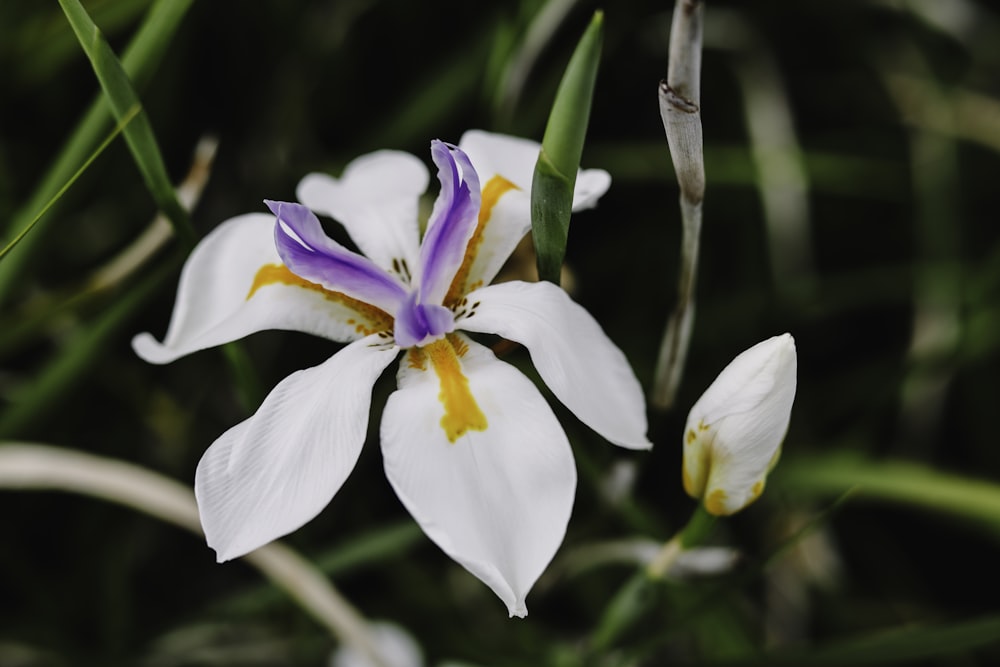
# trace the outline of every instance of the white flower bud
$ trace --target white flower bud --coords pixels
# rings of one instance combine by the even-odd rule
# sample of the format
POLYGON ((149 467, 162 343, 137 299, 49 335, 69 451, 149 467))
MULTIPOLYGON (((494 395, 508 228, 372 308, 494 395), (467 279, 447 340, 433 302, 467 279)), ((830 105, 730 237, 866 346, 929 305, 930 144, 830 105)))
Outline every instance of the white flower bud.
POLYGON ((684 435, 683 480, 686 492, 694 498, 701 498, 707 511, 715 515, 731 515, 758 498, 763 490, 767 473, 775 466, 780 454, 780 447, 788 428, 796 385, 796 351, 793 337, 787 333, 761 342, 740 354, 723 370, 692 408, 688 417, 684 435))

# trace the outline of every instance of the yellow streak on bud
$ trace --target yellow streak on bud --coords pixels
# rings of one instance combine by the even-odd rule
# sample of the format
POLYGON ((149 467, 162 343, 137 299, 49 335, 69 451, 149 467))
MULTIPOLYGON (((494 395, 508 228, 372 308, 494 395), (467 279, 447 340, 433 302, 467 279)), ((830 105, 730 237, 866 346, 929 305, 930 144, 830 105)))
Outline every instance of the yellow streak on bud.
POLYGON ((695 488, 695 486, 690 476, 686 467, 682 467, 682 480, 685 491, 691 497, 697 498, 699 494, 699 490, 695 488))
POLYGON ((440 423, 450 442, 455 443, 458 438, 470 430, 483 431, 487 429, 487 421, 470 390, 468 378, 463 375, 459 357, 467 351, 467 347, 456 337, 450 336, 427 345, 423 349, 433 366, 440 383, 439 399, 444 407, 444 414, 440 423))
POLYGON ((704 506, 709 513, 718 516, 724 516, 730 513, 726 508, 725 503, 727 497, 725 491, 721 489, 715 489, 707 495, 704 501, 704 506))
POLYGON ((519 189, 516 185, 500 175, 495 175, 482 187, 481 202, 478 218, 477 226, 467 246, 464 259, 451 284, 443 302, 446 307, 451 307, 458 303, 464 295, 481 286, 481 281, 470 285, 466 284, 473 263, 484 237, 484 232, 492 214, 492 210, 502 196, 507 192, 513 189, 519 189))
POLYGON ((753 485, 751 489, 751 493, 749 498, 746 504, 748 505, 758 499, 762 493, 764 488, 764 481, 760 480, 753 485))
POLYGON ((364 321, 348 319, 347 323, 354 326, 356 333, 367 335, 381 331, 392 331, 394 321, 391 315, 373 305, 357 300, 342 293, 330 290, 304 279, 293 273, 284 264, 269 264, 261 267, 257 272, 246 298, 248 301, 260 288, 273 284, 282 284, 300 287, 321 294, 326 300, 340 304, 356 312, 364 321))

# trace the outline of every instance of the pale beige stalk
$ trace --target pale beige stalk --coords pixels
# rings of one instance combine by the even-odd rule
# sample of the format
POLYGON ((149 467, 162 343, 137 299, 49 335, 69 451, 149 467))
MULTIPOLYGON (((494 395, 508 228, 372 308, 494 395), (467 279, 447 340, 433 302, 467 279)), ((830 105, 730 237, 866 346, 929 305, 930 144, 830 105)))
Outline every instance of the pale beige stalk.
MULTIPOLYGON (((53 490, 80 494, 124 505, 202 536, 196 502, 192 490, 178 482, 133 464, 62 448, 32 443, 9 442, 0 444, 0 488, 23 490, 53 490)), ((341 641, 368 657, 374 666, 387 667, 371 640, 367 622, 333 586, 325 575, 292 549, 275 541, 245 556, 244 560, 282 589, 305 610, 341 641)))
POLYGON ((700 116, 700 80, 703 22, 703 3, 699 0, 680 0, 675 6, 671 29, 668 76, 659 86, 659 101, 661 116, 680 192, 682 227, 681 263, 677 303, 668 323, 660 349, 654 380, 654 386, 651 404, 663 409, 671 408, 683 372, 694 318, 694 296, 705 184, 702 127, 700 116))

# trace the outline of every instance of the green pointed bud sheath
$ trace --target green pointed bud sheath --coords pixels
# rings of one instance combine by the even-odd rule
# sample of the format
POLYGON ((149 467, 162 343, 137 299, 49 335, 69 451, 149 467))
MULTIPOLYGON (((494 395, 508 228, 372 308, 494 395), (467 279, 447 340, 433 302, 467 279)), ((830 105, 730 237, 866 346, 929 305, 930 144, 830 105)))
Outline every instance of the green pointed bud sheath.
POLYGON ((532 182, 531 205, 532 230, 540 279, 558 284, 567 241, 574 189, 588 123, 603 37, 603 13, 597 10, 576 48, 560 84, 548 121, 532 182))

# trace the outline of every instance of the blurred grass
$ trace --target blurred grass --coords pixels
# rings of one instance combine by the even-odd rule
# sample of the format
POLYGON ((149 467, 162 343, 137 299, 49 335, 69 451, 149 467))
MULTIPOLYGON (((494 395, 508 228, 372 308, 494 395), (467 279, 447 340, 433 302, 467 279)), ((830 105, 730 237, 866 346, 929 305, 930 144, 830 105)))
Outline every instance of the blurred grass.
MULTIPOLYGON (((799 390, 785 454, 762 500, 718 529, 714 540, 739 547, 748 558, 731 579, 674 583, 601 659, 611 665, 628 652, 648 664, 994 664, 1000 657, 994 591, 1000 462, 994 422, 1000 387, 1000 231, 995 224, 1000 135, 995 67, 1000 61, 1000 16, 987 1, 957 0, 945 12, 932 3, 708 3, 705 19, 722 45, 750 32, 762 43, 705 50, 702 90, 707 189, 698 318, 678 411, 651 419, 652 454, 617 452, 554 404, 573 442, 582 477, 565 547, 639 535, 663 540, 692 510, 680 487, 680 434, 685 410, 736 352, 785 329, 795 334, 800 356, 799 390), (805 170, 814 270, 810 278, 776 285, 740 79, 746 55, 769 57, 782 83, 805 170), (916 317, 941 279, 956 335, 930 355, 912 355, 916 317), (776 532, 775 525, 850 490, 851 496, 815 526, 818 543, 776 532), (906 410, 906 385, 912 377, 944 378, 923 410, 906 410), (614 470, 631 470, 624 497, 606 494, 614 470), (950 144, 947 157, 917 148, 923 140, 950 144), (786 637, 767 638, 772 626, 787 627, 786 637), (691 601, 707 601, 704 613, 690 614, 691 601)), ((451 2, 425 6, 393 0, 310 1, 233 6, 177 0, 81 2, 116 53, 137 95, 119 98, 119 115, 139 98, 162 153, 159 202, 206 130, 219 134, 222 149, 194 223, 200 233, 270 197, 287 197, 308 169, 337 170, 352 157, 381 148, 404 148, 425 159, 430 138, 456 141, 467 128, 506 129, 540 141, 560 75, 596 6, 578 1, 541 46, 529 44, 525 33, 550 3, 528 0, 481 7, 451 2), (506 87, 505 68, 526 53, 529 66, 519 90, 506 87)), ((240 396, 222 355, 199 354, 166 367, 145 366, 128 349, 130 334, 167 326, 179 256, 157 254, 139 276, 98 299, 76 301, 85 277, 129 243, 153 215, 154 201, 126 147, 112 143, 0 264, 0 427, 0 431, 124 458, 190 483, 200 452, 256 403, 240 396)), ((280 596, 261 587, 240 565, 218 567, 205 546, 177 542, 167 528, 84 500, 4 492, 0 504, 8 532, 0 550, 0 664, 235 664, 258 657, 266 664, 323 664, 332 640, 280 596)), ((528 620, 512 623, 490 593, 424 540, 386 485, 377 452, 378 409, 358 468, 326 512, 289 539, 328 571, 367 616, 393 619, 415 633, 431 663, 450 657, 485 665, 573 664, 629 570, 613 566, 547 582, 530 595, 528 620)), ((597 210, 573 217, 567 251, 579 301, 592 311, 647 383, 671 298, 679 234, 674 181, 656 107, 656 82, 665 75, 670 6, 643 0, 626 0, 604 10, 604 47, 581 164, 610 170, 614 185, 597 210)), ((72 29, 55 4, 14 0, 0 5, 0 214, 5 246, 72 178, 115 124, 72 29)), ((296 369, 319 363, 332 352, 325 343, 274 332, 246 340, 245 357, 265 389, 296 369)), ((394 385, 389 376, 376 388, 376 406, 394 385)))
MULTIPOLYGON (((4 216, 9 220, 4 230, 6 242, 15 236, 70 179, 111 124, 110 110, 106 98, 98 96, 78 123, 75 130, 31 195, 25 197, 27 203, 20 206, 13 217, 4 216)), ((134 82, 143 83, 148 79, 166 50, 171 38, 191 3, 191 0, 158 0, 151 8, 123 55, 122 66, 126 75, 134 82)), ((42 228, 48 225, 46 218, 42 218, 38 229, 21 243, 18 251, 0 263, 0 305, 8 300, 11 292, 15 289, 15 282, 34 253, 34 249, 41 239, 42 228)), ((119 116, 124 117, 127 109, 119 109, 119 116)))
POLYGON ((177 234, 189 248, 193 248, 196 240, 194 232, 187 214, 177 199, 174 188, 169 179, 153 130, 137 96, 128 75, 102 34, 78 0, 60 0, 60 4, 93 68, 102 89, 116 119, 123 127, 122 131, 139 170, 142 174, 147 188, 161 210, 172 223, 177 234))

